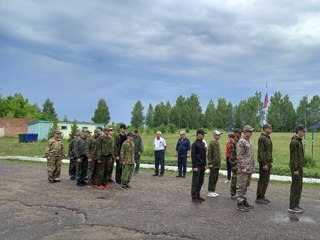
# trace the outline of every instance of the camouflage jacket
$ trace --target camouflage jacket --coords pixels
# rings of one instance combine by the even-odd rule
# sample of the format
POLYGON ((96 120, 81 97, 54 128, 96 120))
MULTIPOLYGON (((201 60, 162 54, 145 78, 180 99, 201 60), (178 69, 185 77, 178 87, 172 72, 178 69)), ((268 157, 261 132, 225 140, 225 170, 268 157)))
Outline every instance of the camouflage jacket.
POLYGON ((81 158, 80 157, 85 155, 86 157, 87 151, 86 153, 88 143, 89 141, 89 139, 87 138, 80 137, 75 143, 74 151, 74 155, 75 159, 81 158))
POLYGON ((208 161, 208 165, 213 165, 214 168, 219 168, 221 163, 221 159, 220 146, 219 142, 215 140, 214 140, 209 143, 207 154, 208 161))
POLYGON ((114 156, 114 150, 115 152, 114 145, 114 141, 112 137, 110 136, 102 135, 97 139, 96 148, 97 146, 96 153, 97 159, 101 160, 102 156, 106 156, 111 155, 113 158, 114 156))
POLYGON ((134 144, 134 152, 136 153, 140 153, 138 152, 142 153, 144 150, 144 148, 142 140, 140 136, 135 136, 133 140, 134 144))
POLYGON ((74 139, 69 143, 68 150, 68 154, 70 159, 74 159, 74 152, 75 142, 78 140, 74 139))
POLYGON ((93 160, 97 159, 97 139, 99 138, 91 137, 88 142, 87 148, 86 151, 87 153, 86 154, 88 157, 88 159, 93 159, 93 160))
POLYGON ((273 148, 272 142, 270 136, 264 133, 261 133, 261 135, 258 141, 258 161, 263 165, 269 164, 273 162, 272 152, 273 148))
POLYGON ((121 163, 124 165, 134 165, 135 161, 134 160, 134 143, 127 140, 123 143, 121 148, 120 155, 121 163))
POLYGON ((235 139, 231 141, 230 148, 230 155, 229 162, 232 167, 236 167, 237 165, 237 146, 239 139, 235 138, 235 139))
POLYGON ((295 171, 304 166, 304 150, 302 142, 302 139, 296 136, 293 136, 291 140, 290 147, 290 167, 295 171))
POLYGON ((54 157, 59 157, 63 158, 65 155, 64 146, 61 140, 62 139, 51 138, 48 142, 45 154, 45 157, 53 156, 54 157))
POLYGON ((250 139, 249 139, 245 137, 241 137, 237 145, 237 151, 236 149, 237 154, 238 172, 241 172, 241 170, 246 170, 248 174, 254 172, 255 164, 254 165, 254 160, 253 145, 250 139))

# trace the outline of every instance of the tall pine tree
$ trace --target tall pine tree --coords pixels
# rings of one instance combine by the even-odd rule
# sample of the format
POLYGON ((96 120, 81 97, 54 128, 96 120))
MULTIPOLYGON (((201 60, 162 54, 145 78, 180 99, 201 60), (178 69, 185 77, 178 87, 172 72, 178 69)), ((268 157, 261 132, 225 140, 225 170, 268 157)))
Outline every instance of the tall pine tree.
POLYGON ((43 120, 54 121, 58 119, 58 117, 55 110, 53 102, 48 98, 49 99, 46 99, 43 105, 43 107, 41 115, 42 115, 41 118, 43 120))
POLYGON ((144 121, 145 117, 144 118, 143 112, 144 108, 140 100, 138 101, 137 101, 133 108, 132 112, 130 113, 132 114, 131 121, 131 125, 135 127, 136 128, 138 128, 144 125, 144 121))
POLYGON ((150 128, 154 127, 154 112, 152 104, 150 103, 148 107, 147 113, 146 116, 146 126, 150 128))
POLYGON ((94 113, 94 117, 93 115, 92 120, 95 123, 102 123, 106 125, 109 123, 110 119, 110 115, 108 107, 106 101, 104 99, 100 99, 98 103, 98 106, 94 113))

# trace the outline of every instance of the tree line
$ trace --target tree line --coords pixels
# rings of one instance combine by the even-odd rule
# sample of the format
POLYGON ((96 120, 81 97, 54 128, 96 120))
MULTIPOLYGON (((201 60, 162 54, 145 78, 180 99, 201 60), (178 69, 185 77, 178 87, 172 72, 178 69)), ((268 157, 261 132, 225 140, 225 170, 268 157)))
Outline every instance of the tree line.
MULTIPOLYGON (((146 127, 150 129, 157 128, 174 130, 185 128, 193 129, 202 128, 213 129, 215 128, 220 129, 242 127, 247 124, 252 126, 257 129, 260 129, 264 121, 273 125, 274 131, 281 131, 283 132, 292 131, 297 123, 302 123, 309 127, 316 123, 320 123, 320 96, 316 95, 311 97, 303 96, 296 110, 288 95, 283 95, 280 91, 276 91, 270 98, 269 106, 267 111, 263 110, 262 92, 257 92, 252 96, 240 101, 238 105, 234 105, 224 98, 220 98, 215 102, 211 99, 208 103, 204 112, 201 106, 199 96, 193 93, 188 97, 178 96, 173 106, 169 101, 159 103, 153 106, 150 102, 144 115, 144 106, 139 99, 135 104, 131 112, 131 120, 130 124, 135 128, 146 127)), ((23 97, 19 92, 14 95, 4 98, 0 96, 0 117, 32 118, 33 119, 54 121, 53 130, 57 123, 58 117, 53 103, 49 98, 45 100, 41 108, 36 104, 30 104, 28 99, 23 97)), ((109 124, 111 118, 107 103, 104 99, 99 99, 97 107, 91 120, 96 123, 109 124)), ((64 115, 63 121, 68 121, 67 115, 64 115)))

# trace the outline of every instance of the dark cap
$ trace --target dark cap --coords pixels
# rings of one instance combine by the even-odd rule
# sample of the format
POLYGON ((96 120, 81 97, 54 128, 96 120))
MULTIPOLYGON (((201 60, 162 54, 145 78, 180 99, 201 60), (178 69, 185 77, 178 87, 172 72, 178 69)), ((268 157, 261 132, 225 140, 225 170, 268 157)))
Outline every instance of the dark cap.
POLYGON ((120 126, 120 130, 122 128, 123 129, 127 129, 126 124, 121 124, 120 126))
POLYGON ((296 124, 295 131, 297 134, 298 132, 299 131, 304 131, 305 133, 306 130, 303 124, 298 124, 297 126, 296 124))
POLYGON ((272 128, 272 125, 267 123, 263 125, 263 129, 268 128, 272 128))
POLYGON ((127 135, 127 137, 132 137, 133 135, 132 131, 131 133, 130 131, 127 135))
POLYGON ((140 130, 136 129, 135 128, 134 133, 139 133, 139 131, 140 130))
POLYGON ((235 128, 234 131, 234 133, 242 133, 242 129, 238 128, 235 128))
POLYGON ((207 133, 202 129, 198 129, 196 133, 197 134, 202 134, 203 135, 207 133))
POLYGON ((227 135, 229 136, 227 137, 231 138, 235 138, 235 135, 231 133, 227 135))

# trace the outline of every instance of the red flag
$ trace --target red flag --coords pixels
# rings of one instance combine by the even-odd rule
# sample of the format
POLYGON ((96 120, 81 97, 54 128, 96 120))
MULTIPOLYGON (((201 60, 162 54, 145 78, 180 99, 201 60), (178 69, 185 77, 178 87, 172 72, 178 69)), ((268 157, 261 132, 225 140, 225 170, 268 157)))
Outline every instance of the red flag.
POLYGON ((263 106, 263 109, 266 109, 268 105, 269 100, 267 91, 265 97, 265 98, 263 106))

